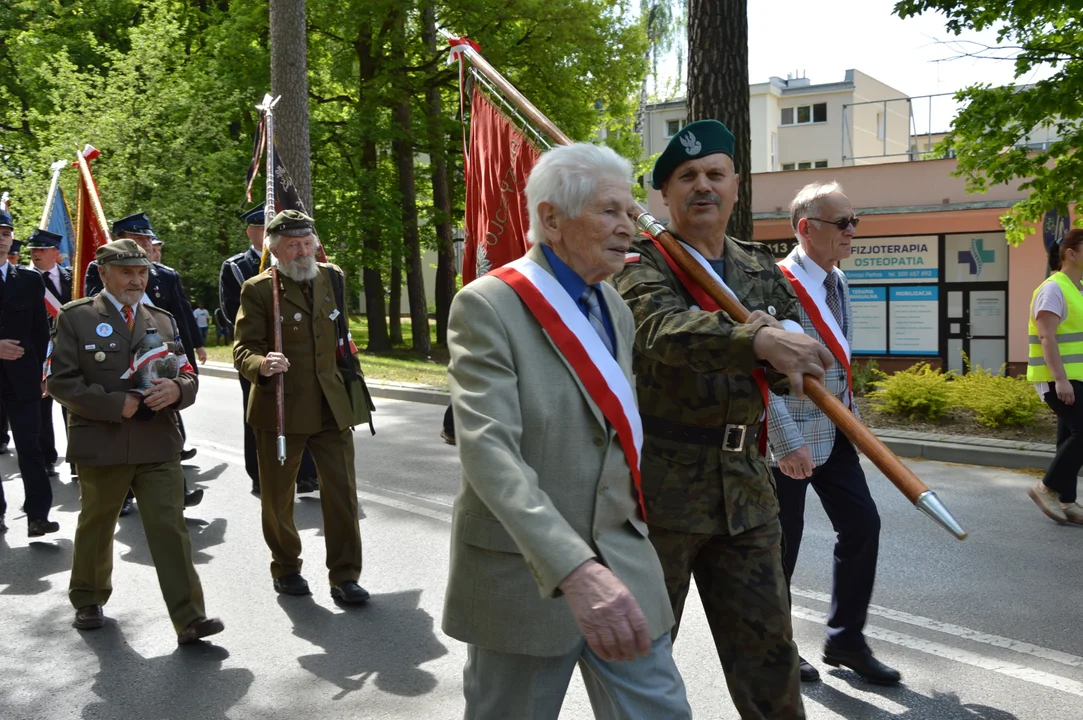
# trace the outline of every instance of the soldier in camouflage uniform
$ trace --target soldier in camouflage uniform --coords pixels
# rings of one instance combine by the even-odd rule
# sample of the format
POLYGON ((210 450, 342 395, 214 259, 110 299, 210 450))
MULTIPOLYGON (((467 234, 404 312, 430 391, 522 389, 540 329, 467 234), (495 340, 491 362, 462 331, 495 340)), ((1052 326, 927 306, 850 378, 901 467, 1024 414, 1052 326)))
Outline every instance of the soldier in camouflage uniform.
POLYGON ((662 192, 673 218, 668 229, 754 313, 746 324, 736 324, 722 310, 708 310, 704 297, 691 291, 650 237, 637 239, 615 284, 634 313, 637 328, 634 367, 644 430, 641 467, 650 538, 660 557, 678 626, 691 580, 694 575, 732 698, 743 719, 795 720, 804 717, 798 677, 798 651, 793 641, 775 488, 760 446, 765 388, 781 394, 800 389, 801 372, 821 377, 832 361, 823 348, 806 336, 784 331, 782 322, 798 319, 797 297, 764 247, 725 236, 739 180, 733 169, 733 137, 722 124, 712 120, 693 123, 679 133, 654 166, 652 184, 662 192))

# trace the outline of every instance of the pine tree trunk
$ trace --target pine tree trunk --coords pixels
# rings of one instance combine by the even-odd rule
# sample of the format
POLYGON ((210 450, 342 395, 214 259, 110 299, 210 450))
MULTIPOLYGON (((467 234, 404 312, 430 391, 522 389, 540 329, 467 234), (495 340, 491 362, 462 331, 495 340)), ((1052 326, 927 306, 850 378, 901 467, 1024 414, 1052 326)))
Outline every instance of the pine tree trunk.
POLYGON ((305 0, 270 0, 271 91, 273 96, 282 96, 275 108, 275 146, 298 191, 300 198, 310 215, 313 211, 310 153, 307 70, 307 33, 305 15, 305 0))
MULTIPOLYGON (((427 91, 429 148, 438 257, 435 296, 437 344, 446 344, 448 317, 455 290, 456 267, 451 221, 451 202, 448 177, 447 148, 441 92, 439 87, 432 82, 427 91)), ((431 0, 423 6, 422 31, 429 50, 434 56, 437 50, 436 16, 434 4, 431 0)))
POLYGON ((689 0, 688 23, 688 120, 717 119, 724 123, 736 139, 734 165, 740 176, 738 198, 729 223, 728 234, 742 240, 752 240, 751 187, 751 139, 749 97, 747 0, 689 0))
MULTIPOLYGON (((412 330, 412 351, 427 354, 432 350, 428 322, 428 305, 425 291, 421 256, 416 192, 411 97, 413 90, 410 76, 404 72, 401 76, 404 84, 394 111, 394 121, 398 126, 398 133, 392 143, 392 154, 398 170, 401 205, 403 252, 406 265, 406 282, 412 330)), ((393 46, 399 51, 392 54, 397 58, 405 57, 406 16, 400 11, 396 20, 396 37, 393 46)))
POLYGON ((391 344, 396 347, 404 345, 401 323, 402 275, 402 257, 399 247, 394 247, 392 251, 389 296, 389 331, 391 344))
MULTIPOLYGON (((388 333, 386 300, 382 278, 381 267, 383 257, 381 229, 380 224, 368 217, 372 213, 363 200, 359 210, 359 225, 365 232, 363 270, 363 280, 369 336, 367 350, 371 352, 385 352, 392 349, 388 333)), ((360 80, 359 97, 364 97, 366 86, 375 76, 376 66, 371 39, 371 27, 364 25, 359 30, 356 45, 360 68, 360 80)), ((366 140, 362 143, 360 170, 360 195, 363 199, 369 196, 378 183, 378 155, 375 141, 366 140)))

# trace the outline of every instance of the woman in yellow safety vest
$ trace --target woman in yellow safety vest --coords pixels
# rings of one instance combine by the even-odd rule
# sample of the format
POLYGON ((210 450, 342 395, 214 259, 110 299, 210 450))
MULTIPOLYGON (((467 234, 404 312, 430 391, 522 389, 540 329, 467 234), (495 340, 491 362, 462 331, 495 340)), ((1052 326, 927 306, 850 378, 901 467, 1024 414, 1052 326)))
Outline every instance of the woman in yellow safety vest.
POLYGON ((1083 229, 1073 229, 1050 248, 1049 265, 1053 274, 1035 290, 1031 303, 1029 325, 1029 355, 1027 379, 1033 382, 1039 394, 1058 417, 1057 452, 1043 479, 1028 491, 1029 496, 1048 517, 1061 524, 1069 522, 1083 524, 1083 508, 1077 502, 1077 478, 1083 463, 1083 295, 1080 290, 1083 277, 1083 229))

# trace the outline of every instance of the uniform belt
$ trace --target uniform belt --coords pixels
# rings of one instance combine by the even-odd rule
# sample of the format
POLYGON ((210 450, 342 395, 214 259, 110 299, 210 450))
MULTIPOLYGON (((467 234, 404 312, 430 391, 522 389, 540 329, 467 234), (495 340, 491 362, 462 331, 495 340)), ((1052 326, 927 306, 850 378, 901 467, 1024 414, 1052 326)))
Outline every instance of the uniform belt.
POLYGON ((756 445, 761 429, 761 425, 728 424, 723 427, 708 427, 688 425, 654 417, 642 416, 643 433, 665 440, 701 445, 716 446, 727 452, 742 452, 745 447, 756 445))

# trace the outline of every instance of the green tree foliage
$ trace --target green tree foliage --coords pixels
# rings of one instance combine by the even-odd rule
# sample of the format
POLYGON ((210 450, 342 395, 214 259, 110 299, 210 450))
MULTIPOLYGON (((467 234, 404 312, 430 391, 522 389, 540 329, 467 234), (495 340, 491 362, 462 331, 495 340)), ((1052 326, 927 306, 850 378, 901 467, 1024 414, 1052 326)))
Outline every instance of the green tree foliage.
MULTIPOLYGON (((179 269, 194 300, 216 304, 218 269, 223 258, 248 244, 235 213, 240 209, 259 101, 269 87, 268 6, 265 0, 9 0, 0 4, 0 190, 10 190, 19 238, 26 235, 41 215, 52 163, 90 142, 103 152, 93 165, 108 219, 146 210, 166 244, 163 261, 179 269)), ((447 64, 447 46, 441 37, 435 56, 422 34, 422 3, 417 0, 307 0, 307 26, 313 208, 329 256, 347 270, 357 293, 363 269, 379 297, 386 297, 391 259, 402 257, 403 196, 390 149, 406 132, 391 114, 404 95, 411 100, 410 132, 418 164, 415 181, 421 244, 435 248, 437 216, 428 166, 434 126, 447 151, 453 222, 461 223, 464 201, 457 67, 447 64), (406 17, 405 47, 391 48, 395 15, 406 17), (433 87, 441 94, 444 117, 432 118, 428 110, 433 87)), ((639 158, 642 144, 632 129, 647 40, 636 0, 438 0, 433 4, 438 26, 479 41, 486 58, 574 140, 601 138, 631 159, 639 158)), ((61 184, 72 200, 77 173, 66 170, 61 184)), ((262 199, 262 184, 257 181, 253 201, 262 199)))
POLYGON ((966 177, 969 192, 984 192, 988 187, 1023 179, 1030 196, 1014 206, 1002 219, 1009 242, 1020 244, 1048 209, 1067 210, 1068 206, 1083 199, 1083 158, 1077 151, 1083 144, 1083 18, 1083 3, 1078 0, 903 0, 895 4, 895 13, 904 18, 935 10, 947 16, 947 29, 957 35, 966 30, 997 29, 1000 50, 1014 50, 1015 79, 1025 78, 1033 69, 1048 65, 1056 70, 1052 77, 1025 86, 994 87, 979 82, 956 95, 965 105, 938 151, 953 151, 958 159, 958 174, 966 177), (1044 150, 1032 151, 1020 146, 1034 130, 1051 126, 1061 139, 1044 150))

